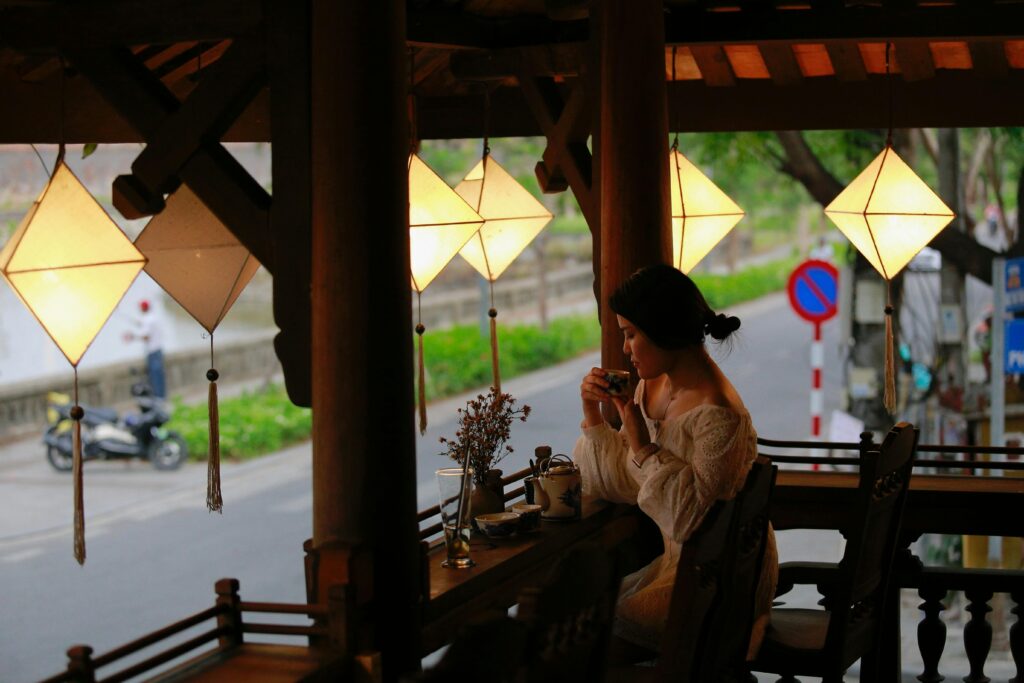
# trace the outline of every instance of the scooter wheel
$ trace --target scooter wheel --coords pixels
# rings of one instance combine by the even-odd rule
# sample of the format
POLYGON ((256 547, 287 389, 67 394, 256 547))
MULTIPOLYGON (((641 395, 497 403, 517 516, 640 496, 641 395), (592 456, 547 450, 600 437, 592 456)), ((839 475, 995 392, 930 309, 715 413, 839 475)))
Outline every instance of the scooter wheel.
POLYGON ((188 457, 188 449, 185 440, 179 434, 171 432, 166 439, 151 442, 149 446, 149 459, 157 470, 173 470, 179 468, 188 457))
POLYGON ((53 446, 48 445, 46 455, 47 460, 54 469, 61 472, 70 472, 73 467, 73 459, 70 452, 65 454, 59 449, 53 446))

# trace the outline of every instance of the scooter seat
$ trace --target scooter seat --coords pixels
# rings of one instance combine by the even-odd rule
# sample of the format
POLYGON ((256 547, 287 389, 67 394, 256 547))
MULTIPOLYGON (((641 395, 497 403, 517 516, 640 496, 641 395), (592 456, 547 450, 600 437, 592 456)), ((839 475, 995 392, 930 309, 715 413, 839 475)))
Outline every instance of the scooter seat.
POLYGON ((117 422, 119 415, 115 409, 105 408, 90 408, 84 408, 84 414, 83 421, 88 424, 111 423, 117 422))

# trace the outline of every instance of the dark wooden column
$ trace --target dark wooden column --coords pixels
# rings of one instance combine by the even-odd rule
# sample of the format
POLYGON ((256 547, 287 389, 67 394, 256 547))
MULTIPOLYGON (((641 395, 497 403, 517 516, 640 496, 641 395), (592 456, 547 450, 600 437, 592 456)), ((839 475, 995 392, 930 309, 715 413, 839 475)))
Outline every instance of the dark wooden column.
POLYGON ((665 75, 663 3, 659 0, 601 0, 594 4, 600 68, 600 107, 598 140, 595 149, 600 167, 600 234, 602 350, 602 364, 606 367, 626 367, 622 348, 622 337, 613 314, 607 306, 608 297, 625 278, 639 267, 661 262, 670 263, 671 247, 667 112, 665 75))
MULTIPOLYGON (((420 581, 416 507, 411 305, 407 217, 407 157, 405 3, 312 1, 312 258, 313 543, 314 547, 326 549, 339 542, 359 546, 370 553, 373 586, 356 585, 357 592, 372 591, 366 615, 364 643, 381 652, 385 681, 417 667, 417 605, 420 581)), ((330 575, 337 562, 321 561, 317 584, 323 588, 348 577, 330 575)))

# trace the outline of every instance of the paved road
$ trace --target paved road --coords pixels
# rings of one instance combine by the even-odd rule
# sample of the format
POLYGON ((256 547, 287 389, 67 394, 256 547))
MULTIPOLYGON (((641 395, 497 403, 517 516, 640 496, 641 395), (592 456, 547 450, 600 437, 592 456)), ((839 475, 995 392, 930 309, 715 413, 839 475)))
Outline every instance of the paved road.
MULTIPOLYGON (((239 577, 244 598, 273 601, 304 600, 301 542, 311 534, 310 452, 307 444, 246 464, 226 463, 223 470, 224 515, 210 514, 205 511, 205 467, 192 464, 175 473, 156 473, 144 465, 90 463, 86 470, 88 563, 79 568, 72 559, 70 532, 70 479, 48 469, 36 443, 0 449, 0 673, 0 682, 32 681, 62 669, 64 649, 74 643, 87 642, 99 653, 212 604, 212 584, 222 576, 239 577)), ((782 296, 772 296, 735 309, 745 324, 731 354, 720 360, 748 404, 760 434, 774 438, 805 438, 809 430, 808 405, 810 328, 791 314, 782 296)), ((578 380, 598 359, 592 354, 548 370, 507 382, 504 388, 535 409, 528 422, 512 428, 516 455, 503 464, 508 472, 523 467, 534 446, 543 442, 564 453, 572 449, 580 419, 578 380)), ((462 397, 430 406, 430 431, 417 441, 421 508, 434 503, 433 470, 448 463, 439 454, 438 435, 453 434, 455 409, 466 400, 462 397)), ((840 551, 837 534, 788 532, 779 535, 782 559, 835 559, 840 551)), ((840 380, 833 326, 826 326, 826 415, 834 405, 840 380)), ((914 632, 909 621, 904 633, 914 632)))

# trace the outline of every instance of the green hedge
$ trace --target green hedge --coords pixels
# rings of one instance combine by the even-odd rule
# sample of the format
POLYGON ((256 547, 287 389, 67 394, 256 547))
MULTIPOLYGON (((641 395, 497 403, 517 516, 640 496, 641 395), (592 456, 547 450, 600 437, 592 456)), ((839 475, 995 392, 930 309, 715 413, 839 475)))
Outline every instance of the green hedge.
MULTIPOLYGON (((277 450, 308 438, 311 431, 311 411, 292 405, 282 387, 273 384, 265 389, 220 400, 221 456, 230 459, 248 458, 277 450)), ((561 317, 551 321, 546 331, 535 325, 499 325, 502 378, 510 378, 569 359, 600 346, 600 329, 595 315, 561 317)), ((461 325, 449 329, 428 331, 424 338, 427 400, 440 398, 489 385, 492 379, 489 337, 480 334, 478 325, 461 325)), ((727 310, 734 305, 783 288, 798 259, 792 258, 746 269, 731 275, 696 274, 694 278, 713 308, 727 310)), ((186 438, 193 459, 207 458, 208 431, 206 402, 185 406, 176 398, 174 415, 168 427, 179 431, 186 438)))
MULTIPOLYGON (((263 455, 309 438, 311 431, 311 410, 292 405, 282 385, 272 384, 262 390, 247 392, 234 397, 219 400, 221 456, 228 459, 240 459, 263 455)), ((167 427, 178 431, 186 439, 191 458, 206 460, 208 453, 208 413, 206 401, 186 406, 176 397, 173 415, 167 427)))

